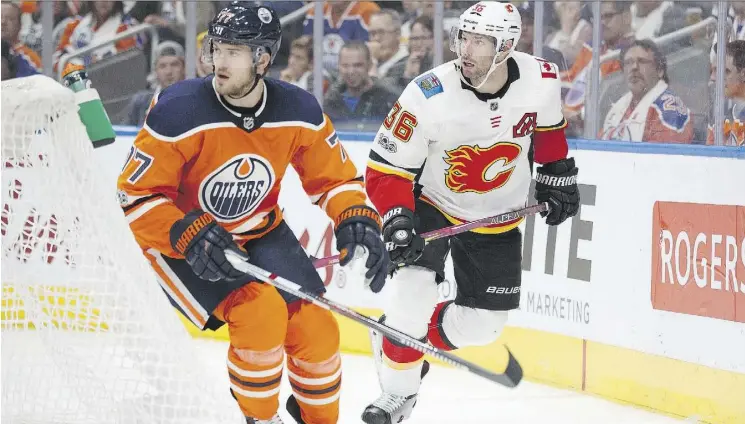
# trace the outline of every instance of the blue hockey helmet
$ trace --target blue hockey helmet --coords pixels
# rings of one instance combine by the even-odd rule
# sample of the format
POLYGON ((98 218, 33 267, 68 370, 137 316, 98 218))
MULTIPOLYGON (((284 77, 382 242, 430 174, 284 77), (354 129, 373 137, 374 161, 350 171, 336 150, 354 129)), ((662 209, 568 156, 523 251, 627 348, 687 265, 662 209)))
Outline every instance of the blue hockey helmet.
MULTIPOLYGON (((258 57, 262 53, 270 53, 270 65, 274 60, 281 44, 282 32, 280 20, 276 13, 270 6, 258 6, 251 2, 232 1, 230 5, 220 11, 211 22, 208 29, 209 42, 205 42, 205 47, 211 49, 212 42, 216 41, 225 43, 246 45, 253 48, 258 57)), ((205 49, 205 54, 212 53, 205 49)))

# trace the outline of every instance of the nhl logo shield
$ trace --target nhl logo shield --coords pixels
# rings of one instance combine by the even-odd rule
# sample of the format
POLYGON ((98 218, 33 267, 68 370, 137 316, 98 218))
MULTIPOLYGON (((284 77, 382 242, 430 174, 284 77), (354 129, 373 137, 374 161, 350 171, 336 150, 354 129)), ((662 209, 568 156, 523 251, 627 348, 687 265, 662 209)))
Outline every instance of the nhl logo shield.
POLYGON ((490 104, 490 110, 493 111, 497 111, 498 107, 498 102, 493 102, 491 103, 490 104))
POLYGON ((250 130, 254 128, 255 124, 255 121, 253 117, 247 116, 243 118, 243 127, 247 130, 251 131, 250 130))

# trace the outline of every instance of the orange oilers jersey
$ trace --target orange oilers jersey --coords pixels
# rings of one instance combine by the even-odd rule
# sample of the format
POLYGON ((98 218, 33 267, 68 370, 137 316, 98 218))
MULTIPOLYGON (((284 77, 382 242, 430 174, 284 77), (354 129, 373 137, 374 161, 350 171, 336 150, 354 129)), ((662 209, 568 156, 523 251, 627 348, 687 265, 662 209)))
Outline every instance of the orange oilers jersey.
POLYGON ((212 77, 178 82, 157 95, 148 113, 144 127, 137 136, 118 181, 118 198, 137 241, 143 249, 153 248, 168 256, 181 257, 171 247, 169 232, 172 224, 192 209, 199 208, 213 215, 222 226, 232 233, 238 243, 260 236, 277 226, 283 217, 277 203, 282 179, 289 164, 293 166, 311 200, 322 208, 333 221, 347 208, 366 203, 363 180, 342 146, 330 121, 311 94, 290 84, 267 78, 262 83, 265 87, 262 102, 252 110, 237 110, 228 106, 215 90, 212 77))

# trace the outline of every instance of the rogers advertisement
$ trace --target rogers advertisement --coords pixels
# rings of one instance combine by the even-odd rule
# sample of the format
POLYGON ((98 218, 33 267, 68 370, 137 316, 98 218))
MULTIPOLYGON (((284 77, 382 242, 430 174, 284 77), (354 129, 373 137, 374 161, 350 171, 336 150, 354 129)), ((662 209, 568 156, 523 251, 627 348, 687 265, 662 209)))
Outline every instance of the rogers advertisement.
POLYGON ((653 217, 652 264, 652 283, 651 298, 654 309, 663 310, 745 323, 745 206, 666 202, 655 202, 653 217))

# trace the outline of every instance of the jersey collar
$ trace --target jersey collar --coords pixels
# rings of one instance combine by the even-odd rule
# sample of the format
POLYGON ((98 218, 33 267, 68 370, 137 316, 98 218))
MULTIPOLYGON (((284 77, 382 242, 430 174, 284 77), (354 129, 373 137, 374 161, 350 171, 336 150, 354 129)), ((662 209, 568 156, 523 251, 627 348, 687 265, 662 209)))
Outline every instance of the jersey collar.
POLYGON ((267 100, 267 94, 268 88, 263 78, 261 79, 260 84, 264 84, 261 103, 253 108, 240 108, 229 105, 216 90, 214 76, 212 80, 212 85, 215 95, 219 102, 228 112, 237 117, 242 117, 246 115, 251 115, 257 118, 265 108, 267 100))
MULTIPOLYGON (((504 97, 512 83, 516 81, 520 78, 520 74, 519 67, 514 59, 511 57, 506 60, 508 75, 507 80, 502 88, 495 93, 483 93, 476 90, 475 88, 461 80, 461 87, 474 93, 475 96, 480 100, 486 102, 493 99, 504 97)), ((461 72, 459 68, 457 72, 461 72)), ((471 82, 466 78, 469 83, 471 82)))

